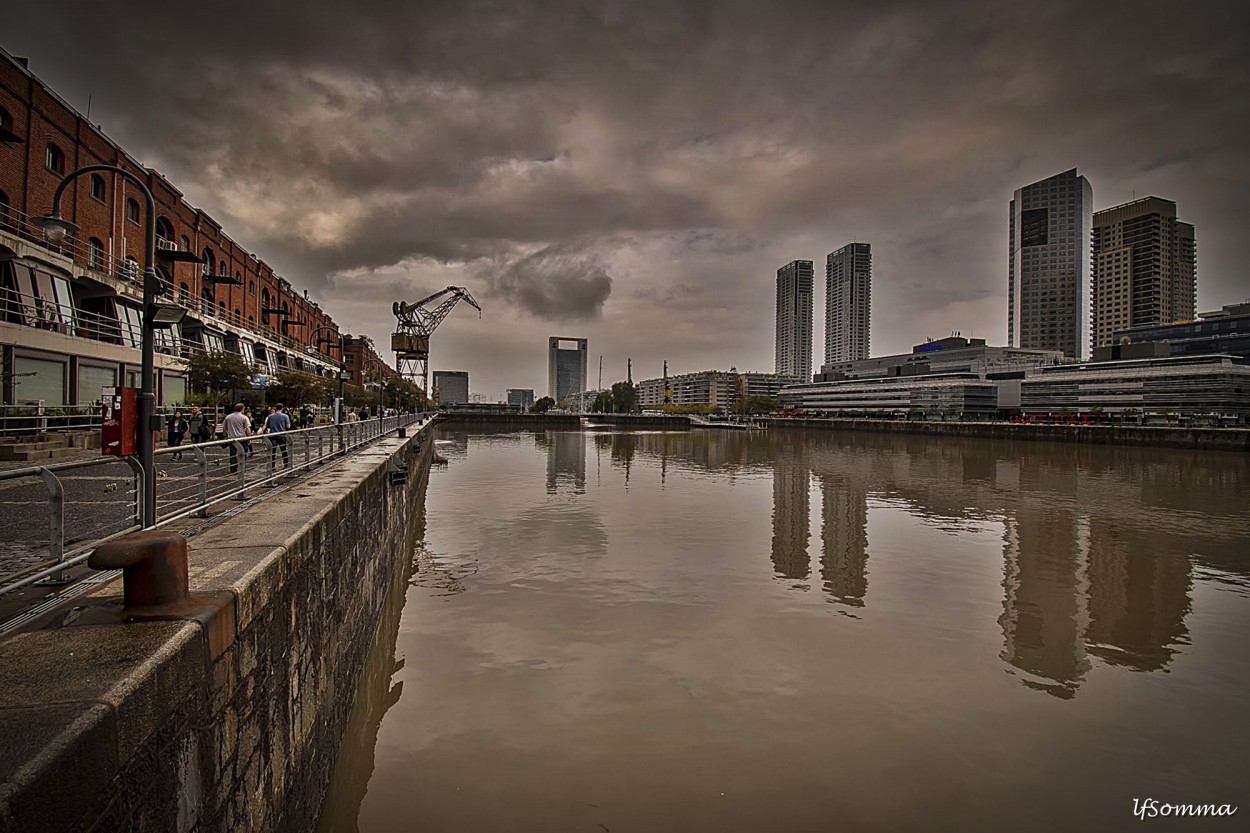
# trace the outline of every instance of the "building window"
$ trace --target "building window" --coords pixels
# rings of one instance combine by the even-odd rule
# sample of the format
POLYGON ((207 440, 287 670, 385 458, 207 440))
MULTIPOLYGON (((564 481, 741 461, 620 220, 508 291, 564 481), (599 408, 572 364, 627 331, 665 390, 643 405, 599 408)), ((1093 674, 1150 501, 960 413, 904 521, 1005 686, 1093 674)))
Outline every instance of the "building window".
POLYGON ((180 284, 180 295, 179 299, 183 304, 187 303, 191 296, 189 285, 185 282, 180 284))
POLYGON ((127 198, 126 203, 126 216, 127 220, 138 225, 140 216, 139 204, 134 198, 127 198))
POLYGON ((4 191, 0 191, 0 225, 4 225, 7 221, 9 216, 9 199, 7 195, 4 191))
POLYGON ((248 290, 250 295, 255 295, 255 286, 254 281, 248 281, 248 290))
POLYGON ((11 115, 4 109, 0 107, 0 130, 12 132, 13 123, 11 115))
POLYGON ((48 170, 58 174, 63 175, 65 166, 65 157, 63 151, 56 144, 49 143, 46 149, 45 164, 48 170))
POLYGON ((202 276, 213 276, 216 262, 214 255, 210 249, 204 248, 202 255, 202 276))
POLYGON ((180 239, 180 247, 182 251, 189 251, 190 243, 189 239, 186 235, 182 235, 180 239))
POLYGON ((98 174, 92 174, 90 181, 90 196, 98 201, 103 202, 106 200, 106 186, 104 178, 98 174))
POLYGON ((158 248, 172 249, 175 247, 174 240, 174 230, 170 221, 164 217, 158 217, 155 226, 158 248))
POLYGON ((88 267, 93 269, 100 270, 104 270, 104 250, 102 241, 93 237, 88 240, 88 267))

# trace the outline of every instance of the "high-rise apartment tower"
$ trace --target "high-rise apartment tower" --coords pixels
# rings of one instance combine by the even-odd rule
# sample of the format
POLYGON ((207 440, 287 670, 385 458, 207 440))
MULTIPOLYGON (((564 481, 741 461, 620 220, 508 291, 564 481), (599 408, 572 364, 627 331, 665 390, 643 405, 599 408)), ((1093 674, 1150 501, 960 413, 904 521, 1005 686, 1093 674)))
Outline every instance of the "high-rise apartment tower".
POLYGON ((810 381, 812 372, 813 288, 814 277, 813 262, 809 260, 794 260, 777 271, 775 371, 779 374, 810 381))
POLYGON ((587 362, 588 340, 583 338, 549 337, 549 396, 558 403, 567 399, 570 395, 580 393, 586 390, 587 378, 587 362))
POLYGON ((1194 319, 1196 309, 1196 245, 1193 225, 1177 220, 1175 202, 1151 196, 1093 214, 1093 329, 1095 346, 1109 346, 1115 331, 1144 326, 1158 326, 1194 319))
POLYGON ((870 343, 872 258, 869 243, 850 243, 827 256, 826 272, 825 346, 824 362, 861 360, 869 357, 870 343))
POLYGON ((1089 358, 1091 347, 1091 298, 1090 241, 1092 225, 1092 186, 1075 168, 1017 190, 1010 204, 1008 345, 1026 348, 1061 350, 1065 355, 1080 359, 1089 358))

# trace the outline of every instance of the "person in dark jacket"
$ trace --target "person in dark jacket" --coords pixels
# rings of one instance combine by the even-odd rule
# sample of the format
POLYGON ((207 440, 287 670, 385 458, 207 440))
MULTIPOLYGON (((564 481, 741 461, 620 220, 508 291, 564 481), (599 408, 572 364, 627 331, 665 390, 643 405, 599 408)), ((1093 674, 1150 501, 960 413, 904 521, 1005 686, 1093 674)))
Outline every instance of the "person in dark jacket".
MULTIPOLYGON (((189 430, 188 422, 182 415, 181 410, 176 410, 168 425, 168 435, 167 439, 169 447, 177 447, 181 445, 189 430)), ((175 452, 171 457, 172 460, 177 461, 182 459, 182 452, 175 452)))

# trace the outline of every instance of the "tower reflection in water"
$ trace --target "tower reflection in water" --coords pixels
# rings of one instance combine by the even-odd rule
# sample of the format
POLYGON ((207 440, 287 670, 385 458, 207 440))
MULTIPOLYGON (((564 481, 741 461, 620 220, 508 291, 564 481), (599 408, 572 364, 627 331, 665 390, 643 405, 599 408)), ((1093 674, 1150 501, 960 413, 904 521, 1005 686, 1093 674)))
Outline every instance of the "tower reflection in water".
POLYGON ((1141 503, 1140 482, 1149 479, 1149 472, 1083 465, 1074 454, 1024 455, 1019 459, 991 458, 986 449, 965 444, 953 455, 949 443, 932 450, 899 439, 850 443, 833 440, 782 445, 773 461, 772 566, 777 576, 801 580, 810 576, 811 481, 820 489, 820 580, 829 601, 859 608, 867 605, 869 581, 869 496, 887 497, 919 520, 982 518, 999 520, 1003 527, 1002 629, 1003 647, 1000 656, 1026 687, 1065 699, 1074 697, 1096 658, 1110 665, 1146 672, 1164 670, 1188 637, 1185 620, 1191 606, 1192 566, 1181 530, 1170 530, 1141 503), (900 447, 907 448, 906 465, 900 465, 900 447), (1102 489, 1102 500, 1085 492, 1102 489))

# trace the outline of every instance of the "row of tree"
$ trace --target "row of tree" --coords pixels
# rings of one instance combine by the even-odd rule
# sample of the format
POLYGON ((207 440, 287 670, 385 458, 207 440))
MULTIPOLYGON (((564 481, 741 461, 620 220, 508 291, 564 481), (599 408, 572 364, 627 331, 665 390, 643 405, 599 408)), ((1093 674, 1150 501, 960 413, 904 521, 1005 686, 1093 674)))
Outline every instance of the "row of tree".
MULTIPOLYGON (((195 397, 202 399, 204 404, 214 404, 227 400, 238 392, 252 389, 253 369, 236 353, 218 351, 193 356, 187 359, 189 387, 195 397)), ((281 371, 273 377, 265 391, 266 402, 282 402, 296 406, 305 404, 329 405, 338 394, 338 386, 336 381, 295 371, 281 371)), ((402 410, 423 410, 429 408, 429 401, 421 387, 406 379, 394 378, 384 382, 383 391, 384 405, 402 410)), ((347 384, 344 388, 345 404, 351 408, 371 406, 377 404, 377 393, 359 385, 347 384)))

